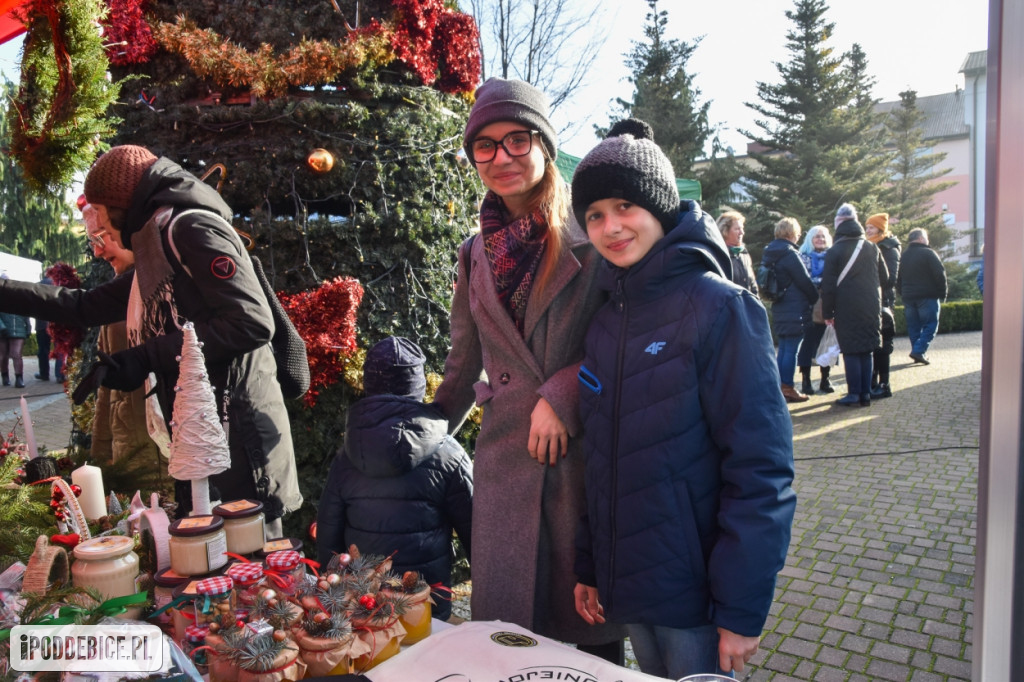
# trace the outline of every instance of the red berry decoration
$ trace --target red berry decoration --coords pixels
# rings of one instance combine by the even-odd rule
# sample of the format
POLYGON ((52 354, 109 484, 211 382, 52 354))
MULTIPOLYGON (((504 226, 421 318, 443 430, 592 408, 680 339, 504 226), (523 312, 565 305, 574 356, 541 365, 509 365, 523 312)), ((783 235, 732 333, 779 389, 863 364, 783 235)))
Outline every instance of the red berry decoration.
POLYGON ((58 501, 63 500, 64 496, 64 491, 60 488, 54 488, 52 494, 52 499, 58 501))
POLYGON ((50 508, 55 510, 60 508, 61 506, 61 502, 56 499, 52 499, 49 504, 50 508))
POLYGON ((9 454, 9 450, 7 446, 0 448, 0 456, 6 456, 9 454))
POLYGON ((358 600, 361 606, 367 609, 375 609, 377 605, 376 599, 371 595, 363 595, 358 600))
POLYGON ((74 484, 73 483, 70 487, 72 491, 76 497, 80 497, 82 493, 82 489, 80 485, 74 484))

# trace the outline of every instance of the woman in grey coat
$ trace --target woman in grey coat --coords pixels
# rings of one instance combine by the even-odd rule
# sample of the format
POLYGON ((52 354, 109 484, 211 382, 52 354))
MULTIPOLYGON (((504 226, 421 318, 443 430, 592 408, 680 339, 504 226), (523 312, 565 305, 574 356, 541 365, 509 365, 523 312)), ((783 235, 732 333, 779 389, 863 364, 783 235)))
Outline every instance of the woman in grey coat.
POLYGON ((475 403, 484 409, 475 450, 471 616, 476 620, 500 620, 515 623, 542 635, 578 644, 584 650, 621 664, 623 631, 612 626, 591 627, 577 616, 573 599, 574 532, 584 504, 577 375, 586 327, 603 298, 593 283, 601 260, 584 233, 569 217, 568 191, 555 166, 556 139, 543 94, 528 83, 493 78, 478 88, 464 137, 464 147, 488 191, 481 205, 481 230, 459 249, 458 278, 451 313, 452 340, 443 380, 434 398, 456 431, 475 403))

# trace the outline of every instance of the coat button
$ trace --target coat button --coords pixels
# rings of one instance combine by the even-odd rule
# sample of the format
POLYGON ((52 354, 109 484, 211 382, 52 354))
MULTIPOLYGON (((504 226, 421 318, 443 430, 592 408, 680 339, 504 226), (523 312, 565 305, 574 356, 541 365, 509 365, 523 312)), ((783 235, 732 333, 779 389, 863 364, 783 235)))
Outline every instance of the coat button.
POLYGON ((510 380, 510 376, 508 372, 501 374, 499 380, 501 384, 508 384, 510 380))
POLYGON ((257 487, 261 488, 265 488, 269 487, 270 481, 267 476, 261 476, 257 482, 257 487))

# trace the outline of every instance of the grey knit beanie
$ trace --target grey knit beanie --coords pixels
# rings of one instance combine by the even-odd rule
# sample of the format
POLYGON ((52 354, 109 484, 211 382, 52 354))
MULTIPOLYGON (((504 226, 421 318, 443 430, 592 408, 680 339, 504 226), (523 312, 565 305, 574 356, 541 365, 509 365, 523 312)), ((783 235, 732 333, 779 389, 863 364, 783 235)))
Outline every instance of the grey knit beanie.
POLYGON ((572 207, 579 225, 585 226, 585 212, 592 202, 609 198, 624 199, 649 211, 659 222, 667 234, 677 225, 680 207, 680 198, 671 162, 654 142, 652 130, 648 124, 637 119, 625 119, 616 123, 610 130, 607 137, 586 155, 576 168, 572 182, 572 207))
POLYGON ((464 149, 472 162, 470 150, 473 141, 483 128, 495 122, 506 121, 521 123, 528 128, 539 132, 550 160, 557 158, 557 136, 553 127, 548 119, 548 104, 545 95, 538 89, 529 83, 519 80, 509 80, 495 77, 489 79, 476 90, 474 103, 466 126, 464 137, 464 149))

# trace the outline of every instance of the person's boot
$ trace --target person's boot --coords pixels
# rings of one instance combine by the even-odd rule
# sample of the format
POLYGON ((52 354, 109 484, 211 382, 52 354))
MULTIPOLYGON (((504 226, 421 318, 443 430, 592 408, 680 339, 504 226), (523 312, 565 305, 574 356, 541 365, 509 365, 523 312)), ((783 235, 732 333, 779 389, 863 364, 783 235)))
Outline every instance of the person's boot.
POLYGON ((881 399, 891 397, 892 393, 890 385, 887 383, 880 383, 877 388, 871 390, 870 395, 872 399, 881 399))
POLYGON ((821 367, 820 372, 821 377, 818 390, 822 393, 832 393, 836 390, 832 386, 829 378, 830 372, 830 367, 821 367))
POLYGON ((25 386, 23 379, 23 374, 15 374, 15 382, 14 386, 17 388, 24 388, 25 386))
POLYGON ((2 382, 3 386, 11 386, 10 381, 9 374, 6 372, 2 372, 4 373, 0 374, 0 379, 2 379, 2 382))
POLYGON ((870 390, 873 392, 878 389, 880 383, 878 371, 875 372, 873 372, 870 386, 870 390))
POLYGON ((808 395, 813 395, 814 391, 811 379, 811 367, 800 367, 802 378, 801 393, 808 395))
POLYGON ((782 393, 787 402, 804 402, 809 400, 808 396, 803 394, 798 391, 791 385, 782 384, 781 387, 782 393))

